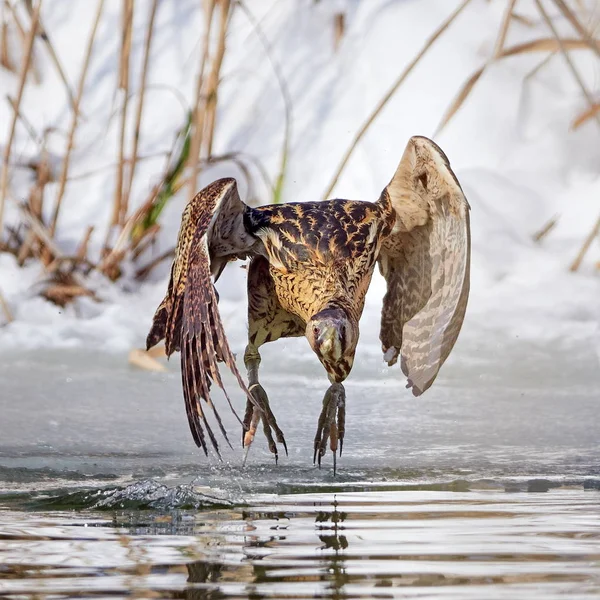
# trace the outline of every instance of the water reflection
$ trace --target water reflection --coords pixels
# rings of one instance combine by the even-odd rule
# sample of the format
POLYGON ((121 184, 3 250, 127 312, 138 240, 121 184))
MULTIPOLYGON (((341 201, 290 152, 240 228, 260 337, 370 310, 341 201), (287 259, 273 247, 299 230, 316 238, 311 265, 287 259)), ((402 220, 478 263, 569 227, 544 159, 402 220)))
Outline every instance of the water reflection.
POLYGON ((199 599, 296 597, 303 598, 394 597, 463 598, 598 598, 600 594, 600 495, 595 491, 554 489, 542 494, 511 494, 490 490, 465 493, 432 491, 262 497, 249 507, 208 511, 119 511, 107 518, 97 513, 60 513, 41 515, 0 511, 0 596, 59 596, 63 597, 128 595, 199 599))

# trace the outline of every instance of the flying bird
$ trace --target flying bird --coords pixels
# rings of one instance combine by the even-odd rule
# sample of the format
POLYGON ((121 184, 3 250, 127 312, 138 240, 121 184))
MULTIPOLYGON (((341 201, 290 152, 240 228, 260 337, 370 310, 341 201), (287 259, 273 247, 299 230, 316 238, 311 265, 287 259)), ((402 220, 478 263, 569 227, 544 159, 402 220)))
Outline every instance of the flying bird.
POLYGON ((205 187, 188 203, 183 214, 167 294, 157 309, 147 340, 148 350, 164 338, 167 356, 180 350, 183 392, 188 420, 195 443, 208 454, 207 438, 219 455, 219 444, 206 416, 210 409, 228 444, 227 435, 209 391, 216 382, 234 410, 219 373, 219 363, 226 363, 247 398, 241 441, 247 453, 261 422, 271 452, 278 458, 277 442, 287 451, 285 440, 259 379, 260 346, 285 337, 305 336, 327 373, 331 385, 325 395, 314 441, 314 460, 320 464, 329 443, 334 462, 338 448, 341 455, 345 429, 345 391, 343 383, 351 372, 359 336, 359 321, 376 263, 387 284, 382 311, 380 336, 385 361, 392 367, 398 360, 415 397, 430 388, 455 343, 464 318, 469 291, 470 251, 469 205, 444 153, 434 142, 424 137, 411 137, 393 177, 376 202, 341 200, 293 203, 251 207, 240 200, 235 178, 220 179, 205 187), (243 356, 249 383, 241 376, 226 337, 218 307, 218 297, 214 284, 230 261, 248 258, 248 343, 243 356))

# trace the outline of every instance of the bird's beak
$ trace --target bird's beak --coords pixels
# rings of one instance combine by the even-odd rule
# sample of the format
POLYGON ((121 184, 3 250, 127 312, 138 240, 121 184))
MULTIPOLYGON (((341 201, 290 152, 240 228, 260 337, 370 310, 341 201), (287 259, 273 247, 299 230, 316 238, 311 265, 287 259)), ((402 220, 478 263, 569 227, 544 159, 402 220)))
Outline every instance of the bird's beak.
POLYGON ((316 340, 318 349, 321 354, 326 355, 331 353, 333 349, 334 341, 337 334, 335 328, 331 327, 326 327, 321 333, 316 340))

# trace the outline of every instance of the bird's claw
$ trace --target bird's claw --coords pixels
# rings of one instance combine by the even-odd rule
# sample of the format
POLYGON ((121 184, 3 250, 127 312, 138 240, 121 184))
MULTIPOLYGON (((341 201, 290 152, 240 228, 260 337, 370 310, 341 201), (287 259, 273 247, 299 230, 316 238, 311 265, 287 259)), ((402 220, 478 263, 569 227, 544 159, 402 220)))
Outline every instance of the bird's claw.
POLYGON ((270 407, 267 395, 264 389, 260 384, 257 383, 250 386, 249 390, 255 402, 248 400, 243 425, 242 440, 242 444, 245 449, 243 463, 245 465, 249 450, 255 436, 259 421, 262 421, 264 434, 267 439, 268 447, 270 451, 274 455, 276 463, 278 462, 278 450, 276 441, 282 445, 287 457, 288 453, 286 442, 283 433, 277 424, 275 417, 270 407))
POLYGON ((325 455, 328 439, 333 456, 334 475, 335 475, 337 466, 336 453, 338 449, 341 457, 345 430, 345 390, 342 384, 338 383, 333 383, 327 391, 323 400, 323 408, 318 423, 317 431, 314 440, 314 448, 313 463, 317 462, 320 469, 321 465, 321 459, 325 455))

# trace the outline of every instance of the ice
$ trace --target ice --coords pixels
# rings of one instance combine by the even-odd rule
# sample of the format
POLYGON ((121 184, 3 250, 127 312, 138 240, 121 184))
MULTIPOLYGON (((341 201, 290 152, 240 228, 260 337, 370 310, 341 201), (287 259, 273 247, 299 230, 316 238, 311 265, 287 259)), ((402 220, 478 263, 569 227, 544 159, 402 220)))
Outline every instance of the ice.
MULTIPOLYGON (((370 482, 445 481, 456 479, 557 477, 580 481, 597 476, 599 453, 595 426, 600 375, 593 347, 582 342, 569 348, 519 339, 467 337, 427 395, 416 399, 405 388, 399 365, 389 369, 368 342, 359 352, 352 375, 347 382, 347 422, 343 456, 338 461, 338 474, 334 479, 328 455, 321 470, 312 466, 313 440, 327 381, 322 367, 303 345, 304 339, 292 344, 276 342, 265 349, 260 376, 287 441, 289 457, 281 453, 277 467, 259 430, 246 468, 242 468, 241 428, 221 394, 214 395, 234 449, 221 440, 222 464, 213 455, 207 459, 193 444, 185 414, 177 359, 170 361, 167 373, 150 373, 127 366, 124 356, 79 350, 40 350, 0 354, 0 476, 7 490, 120 485, 151 479, 170 487, 190 483, 208 487, 202 493, 238 494, 243 490, 284 490, 294 486, 370 482)), ((225 378, 238 414, 243 414, 244 400, 232 377, 225 378)))

